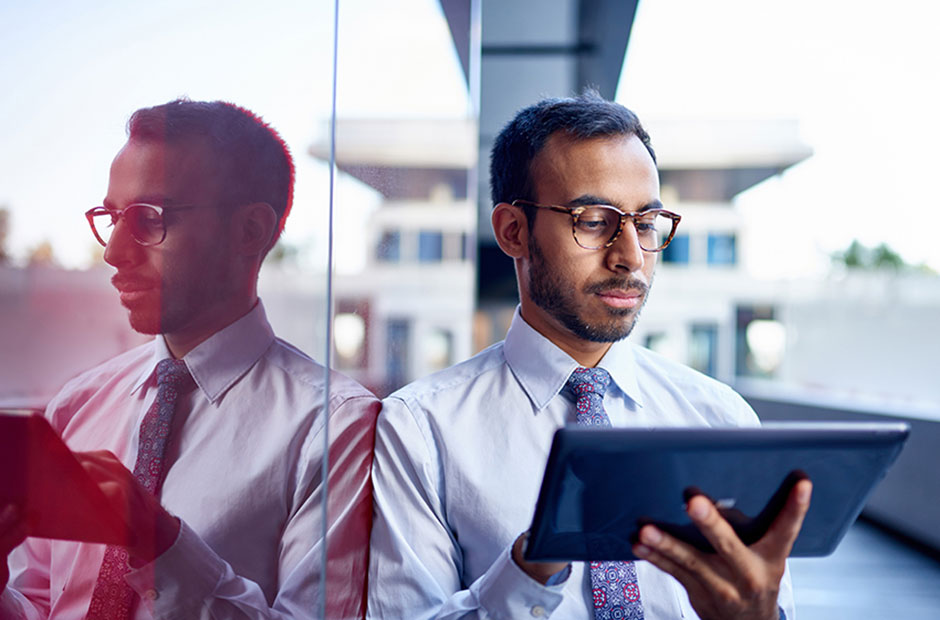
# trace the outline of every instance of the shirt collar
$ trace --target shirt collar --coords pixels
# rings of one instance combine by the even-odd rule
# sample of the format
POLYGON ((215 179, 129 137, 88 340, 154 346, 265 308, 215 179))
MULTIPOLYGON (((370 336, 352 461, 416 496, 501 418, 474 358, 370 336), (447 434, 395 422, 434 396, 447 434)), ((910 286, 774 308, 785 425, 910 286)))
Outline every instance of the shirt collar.
MULTIPOLYGON (((274 339, 274 333, 268 321, 260 299, 253 309, 243 317, 211 336, 182 358, 196 384, 210 402, 216 403, 228 388, 249 370, 270 346, 274 339)), ((154 339, 151 360, 144 368, 133 388, 132 393, 138 390, 154 375, 157 363, 172 356, 162 336, 154 339)))
MULTIPOLYGON (((543 409, 564 387, 570 375, 579 365, 575 360, 525 322, 517 306, 504 343, 504 354, 511 370, 538 411, 543 409)), ((624 394, 641 407, 633 345, 624 340, 613 343, 598 365, 609 372, 613 381, 624 394)))
POLYGON ((641 400, 637 376, 638 372, 634 345, 626 339, 624 339, 613 343, 597 366, 607 370, 613 381, 624 394, 640 407, 644 406, 641 400))

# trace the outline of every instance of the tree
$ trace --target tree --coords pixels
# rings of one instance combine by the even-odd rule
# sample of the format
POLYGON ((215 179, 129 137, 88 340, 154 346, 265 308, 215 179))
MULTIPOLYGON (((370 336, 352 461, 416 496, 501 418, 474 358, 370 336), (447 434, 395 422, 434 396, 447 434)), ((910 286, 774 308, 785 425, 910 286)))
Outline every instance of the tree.
POLYGON ((10 261, 10 257, 7 245, 9 233, 10 221, 10 212, 8 207, 4 206, 0 208, 0 265, 8 263, 10 261))
POLYGON ((53 266, 57 264, 52 245, 48 240, 43 240, 29 251, 28 258, 28 264, 31 266, 53 266))
POLYGON ((845 250, 833 253, 830 258, 834 264, 844 266, 847 270, 868 271, 881 271, 935 273, 926 264, 915 265, 907 263, 898 253, 885 243, 880 244, 873 248, 869 248, 854 239, 845 250))
POLYGON ((901 258, 902 257, 883 242, 872 251, 872 267, 875 269, 890 269, 896 271, 900 271, 910 266, 901 258))

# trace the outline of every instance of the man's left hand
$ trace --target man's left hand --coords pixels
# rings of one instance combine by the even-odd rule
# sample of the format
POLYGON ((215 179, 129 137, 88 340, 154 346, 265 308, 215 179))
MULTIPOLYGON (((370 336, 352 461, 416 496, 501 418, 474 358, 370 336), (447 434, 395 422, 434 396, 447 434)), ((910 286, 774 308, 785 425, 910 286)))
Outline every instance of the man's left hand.
POLYGON ((180 521, 164 509, 157 498, 152 495, 119 460, 113 453, 106 451, 75 453, 79 461, 106 496, 114 509, 121 515, 128 527, 126 548, 134 565, 144 565, 164 553, 175 541, 180 531, 180 521))
POLYGON ((703 620, 733 619, 778 620, 777 594, 786 566, 786 559, 799 532, 810 502, 812 486, 808 480, 801 480, 793 488, 783 509, 762 538, 750 546, 745 545, 710 500, 701 495, 690 498, 687 507, 688 515, 715 549, 716 553, 705 553, 663 532, 654 526, 646 525, 639 531, 639 543, 633 547, 634 554, 675 577, 687 590, 692 606, 703 620))

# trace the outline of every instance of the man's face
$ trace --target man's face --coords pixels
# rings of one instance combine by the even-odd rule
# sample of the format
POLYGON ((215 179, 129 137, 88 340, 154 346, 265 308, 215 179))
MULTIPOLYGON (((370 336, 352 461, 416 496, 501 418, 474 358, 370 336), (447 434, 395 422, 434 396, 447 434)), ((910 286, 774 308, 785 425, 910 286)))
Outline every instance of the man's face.
MULTIPOLYGON (((532 326, 565 349, 585 343, 609 343, 626 337, 632 329, 646 299, 653 276, 656 254, 643 251, 639 246, 633 225, 629 221, 613 245, 607 249, 589 250, 579 247, 572 236, 572 221, 569 215, 539 208, 528 241, 529 256, 523 270, 522 285, 523 315, 532 326)), ((658 176, 652 159, 640 140, 634 136, 575 141, 561 134, 553 134, 533 162, 532 171, 536 203, 548 205, 609 204, 626 212, 660 206, 658 176)))
POLYGON ((111 280, 120 293, 121 302, 129 311, 131 326, 137 331, 148 334, 211 333, 217 328, 214 324, 221 308, 231 296, 235 285, 227 222, 221 213, 225 206, 218 203, 219 188, 208 147, 197 141, 167 144, 157 141, 131 140, 120 151, 112 163, 105 207, 121 211, 133 203, 145 203, 165 207, 166 238, 160 245, 145 247, 135 242, 123 220, 116 224, 104 254, 105 261, 118 270, 111 280), (173 210, 174 206, 197 206, 191 209, 173 210))

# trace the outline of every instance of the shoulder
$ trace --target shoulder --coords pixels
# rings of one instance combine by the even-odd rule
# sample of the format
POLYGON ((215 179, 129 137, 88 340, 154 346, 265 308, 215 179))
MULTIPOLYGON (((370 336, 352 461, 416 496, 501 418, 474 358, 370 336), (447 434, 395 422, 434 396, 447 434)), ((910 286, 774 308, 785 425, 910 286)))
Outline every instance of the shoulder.
POLYGON ((275 339, 263 356, 263 360, 267 367, 272 380, 284 381, 296 384, 306 391, 312 390, 322 397, 324 390, 329 389, 331 406, 337 406, 348 400, 363 399, 378 402, 377 398, 368 390, 353 379, 335 371, 330 371, 328 376, 324 366, 293 345, 279 338, 275 339))
POLYGON ((748 403, 730 386, 707 375, 646 348, 638 346, 633 347, 637 363, 638 380, 643 389, 660 391, 675 397, 707 417, 709 422, 718 425, 751 425, 757 423, 757 417, 748 403))
POLYGON ((413 410, 432 408, 435 403, 449 403, 458 404, 470 393, 476 390, 485 389, 498 380, 498 376, 506 369, 506 361, 503 352, 503 343, 499 342, 460 363, 417 380, 399 389, 384 400, 385 406, 400 403, 413 410))
POLYGON ((124 383, 128 389, 138 380, 145 366, 152 358, 154 345, 152 341, 140 345, 79 374, 66 383, 47 405, 46 414, 54 423, 55 428, 63 428, 71 415, 94 395, 106 389, 115 389, 124 383))

